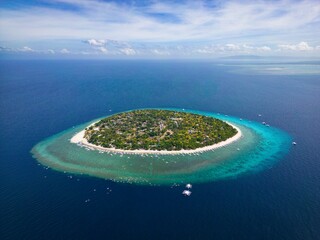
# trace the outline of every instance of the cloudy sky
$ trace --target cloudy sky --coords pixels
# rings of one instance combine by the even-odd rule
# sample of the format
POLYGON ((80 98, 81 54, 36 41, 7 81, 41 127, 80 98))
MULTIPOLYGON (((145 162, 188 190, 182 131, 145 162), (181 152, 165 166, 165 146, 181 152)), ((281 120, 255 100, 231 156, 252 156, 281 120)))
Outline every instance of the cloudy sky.
POLYGON ((132 0, 117 0, 111 1, 103 0, 2 0, 0 3, 0 54, 5 55, 13 54, 17 55, 50 56, 61 57, 65 56, 82 57, 153 57, 157 58, 178 57, 216 57, 238 55, 286 56, 320 57, 320 0, 301 0, 237 1, 192 0, 188 1, 132 0))

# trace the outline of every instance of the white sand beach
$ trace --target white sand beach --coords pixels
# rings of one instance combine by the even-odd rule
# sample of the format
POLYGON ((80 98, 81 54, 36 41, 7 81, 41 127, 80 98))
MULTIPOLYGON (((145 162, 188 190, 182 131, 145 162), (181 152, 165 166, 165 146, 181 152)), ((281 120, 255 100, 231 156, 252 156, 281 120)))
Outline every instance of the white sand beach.
MULTIPOLYGON (((122 154, 140 154, 138 155, 147 154, 168 155, 187 154, 202 153, 200 152, 210 151, 223 147, 232 143, 240 139, 242 135, 242 133, 240 129, 232 124, 231 125, 229 122, 225 122, 230 125, 237 130, 237 134, 234 136, 226 140, 213 145, 208 146, 200 148, 189 150, 183 150, 185 149, 175 151, 175 150, 170 151, 164 150, 147 150, 143 149, 135 150, 127 150, 111 148, 107 148, 89 143, 84 137, 85 130, 83 130, 79 132, 70 139, 70 142, 73 143, 81 145, 93 150, 97 150, 105 152, 112 152, 122 154)), ((95 124, 97 122, 90 124, 90 126, 95 124)))

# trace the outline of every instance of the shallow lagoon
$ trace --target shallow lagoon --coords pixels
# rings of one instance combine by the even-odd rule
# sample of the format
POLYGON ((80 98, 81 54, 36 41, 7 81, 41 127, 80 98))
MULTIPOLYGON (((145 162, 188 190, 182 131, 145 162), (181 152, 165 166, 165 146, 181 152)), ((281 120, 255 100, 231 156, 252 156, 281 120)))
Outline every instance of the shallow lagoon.
MULTIPOLYGON (((237 177, 243 174, 253 173, 270 167, 285 154, 289 151, 291 144, 291 137, 286 133, 278 129, 272 127, 268 127, 260 123, 214 113, 189 110, 183 110, 191 113, 195 113, 213 117, 230 122, 240 128, 243 135, 240 140, 221 148, 211 151, 190 155, 140 155, 126 154, 102 153, 96 150, 92 150, 70 143, 70 138, 91 123, 97 120, 74 127, 51 137, 37 144, 32 150, 33 156, 42 164, 59 171, 67 172, 77 174, 83 174, 106 179, 118 182, 133 183, 147 185, 169 185, 187 183, 197 183, 215 181, 220 179, 233 178, 237 177)), ((184 111, 181 109, 173 109, 179 111, 184 111)))

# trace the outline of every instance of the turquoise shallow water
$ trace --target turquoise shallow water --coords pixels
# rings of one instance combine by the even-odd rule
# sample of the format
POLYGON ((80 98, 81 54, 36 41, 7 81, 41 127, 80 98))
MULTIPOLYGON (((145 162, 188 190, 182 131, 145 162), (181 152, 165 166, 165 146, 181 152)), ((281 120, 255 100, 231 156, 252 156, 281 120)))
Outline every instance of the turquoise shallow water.
MULTIPOLYGON (((90 151, 69 142, 69 139, 77 132, 83 129, 91 122, 80 125, 62 132, 47 139, 37 144, 32 150, 34 157, 42 164, 59 171, 68 172, 78 174, 84 174, 119 182, 156 185, 165 185, 180 184, 189 182, 196 183, 215 181, 221 179, 234 178, 244 174, 254 173, 270 167, 289 151, 291 144, 291 137, 283 131, 272 127, 267 127, 261 123, 244 120, 235 117, 225 116, 215 113, 186 110, 185 111, 213 117, 230 122, 240 128, 243 136, 237 141, 222 148, 194 155, 150 155, 146 156, 136 155, 125 155, 105 153, 99 153, 99 151, 90 151)), ((179 111, 183 111, 180 109, 173 109, 179 111)))

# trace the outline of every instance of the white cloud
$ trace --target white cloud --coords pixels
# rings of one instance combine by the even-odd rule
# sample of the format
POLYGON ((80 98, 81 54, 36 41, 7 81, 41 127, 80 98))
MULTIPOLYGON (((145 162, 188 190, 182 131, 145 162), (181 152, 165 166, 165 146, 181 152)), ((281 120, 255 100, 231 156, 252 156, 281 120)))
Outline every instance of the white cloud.
POLYGON ((273 50, 268 46, 263 46, 259 47, 261 46, 256 47, 258 46, 253 46, 245 44, 243 44, 242 47, 244 50, 251 52, 265 52, 273 50))
POLYGON ((250 45, 244 44, 241 46, 243 49, 250 50, 256 49, 256 48, 250 45))
POLYGON ((233 51, 236 50, 240 50, 240 47, 238 45, 232 44, 227 44, 223 47, 221 48, 224 50, 229 50, 233 51))
POLYGON ((151 52, 156 55, 160 55, 164 56, 167 55, 165 56, 171 55, 169 51, 165 51, 156 49, 153 49, 151 52))
POLYGON ((264 51, 265 52, 273 50, 269 47, 267 46, 261 46, 263 47, 258 47, 257 50, 260 51, 264 51))
POLYGON ((309 46, 310 45, 306 42, 300 42, 300 43, 295 45, 293 44, 294 45, 286 44, 278 45, 278 46, 280 50, 284 50, 301 51, 309 51, 314 49, 313 47, 309 46))
POLYGON ((0 52, 23 53, 48 54, 54 54, 58 53, 62 54, 83 55, 90 55, 95 56, 102 55, 106 55, 110 57, 120 57, 121 55, 130 56, 138 55, 142 57, 190 57, 195 56, 199 57, 203 56, 207 57, 216 56, 248 55, 258 55, 265 56, 278 55, 282 53, 289 54, 294 54, 304 56, 315 56, 319 53, 320 45, 311 45, 306 42, 301 42, 296 44, 266 45, 255 45, 244 43, 233 43, 219 44, 195 42, 191 43, 156 43, 126 42, 111 40, 105 40, 105 46, 90 46, 83 44, 83 41, 79 41, 79 44, 75 50, 69 50, 69 48, 64 48, 60 50, 54 50, 50 48, 46 49, 37 49, 26 46, 18 48, 0 47, 0 52))
POLYGON ((81 51, 80 54, 83 55, 92 55, 96 54, 96 53, 88 51, 81 51))
POLYGON ((196 53, 205 54, 254 54, 272 51, 271 47, 267 46, 256 46, 245 44, 239 44, 229 43, 227 44, 222 45, 216 44, 214 44, 203 46, 201 48, 197 48, 193 51, 196 53))
POLYGON ((60 53, 65 54, 69 54, 70 52, 68 49, 64 48, 60 50, 60 53))
POLYGON ((100 47, 96 49, 100 50, 102 53, 107 53, 108 52, 107 48, 103 47, 100 47))
POLYGON ((206 54, 214 53, 214 51, 204 48, 205 49, 199 48, 201 49, 197 49, 194 51, 195 53, 206 54))
POLYGON ((106 42, 105 40, 98 40, 94 39, 90 39, 86 41, 84 42, 86 42, 93 46, 104 46, 106 42))
POLYGON ((136 53, 136 51, 134 49, 130 48, 122 48, 124 49, 120 49, 120 53, 121 52, 126 55, 135 55, 136 53))
POLYGON ((17 51, 22 52, 33 52, 35 51, 31 48, 27 46, 24 46, 24 47, 17 49, 17 51))
POLYGON ((320 39, 319 27, 320 13, 320 6, 317 0, 298 0, 293 3, 287 0, 268 1, 218 1, 215 7, 210 6, 204 1, 184 1, 179 3, 168 1, 164 2, 158 1, 153 1, 142 7, 137 6, 139 5, 95 0, 90 1, 78 0, 49 0, 53 3, 65 3, 72 7, 65 9, 50 7, 31 6, 23 8, 0 8, 1 31, 0 40, 22 40, 75 39, 88 39, 88 35, 95 38, 86 41, 93 46, 104 46, 103 41, 96 39, 105 39, 110 38, 125 41, 155 41, 159 42, 174 41, 219 41, 223 39, 225 43, 230 39, 250 39, 252 43, 267 38, 275 43, 283 37, 288 40, 307 35, 315 39, 320 39), (158 16, 168 16, 171 21, 158 16), (70 10, 71 9, 78 9, 78 11, 70 10))

